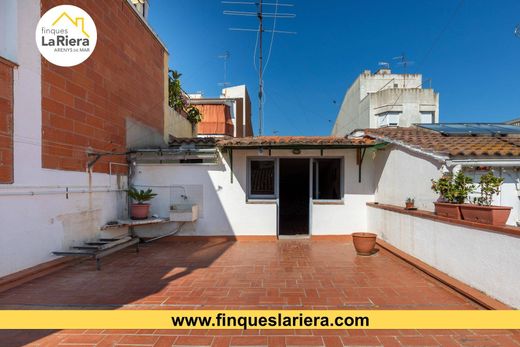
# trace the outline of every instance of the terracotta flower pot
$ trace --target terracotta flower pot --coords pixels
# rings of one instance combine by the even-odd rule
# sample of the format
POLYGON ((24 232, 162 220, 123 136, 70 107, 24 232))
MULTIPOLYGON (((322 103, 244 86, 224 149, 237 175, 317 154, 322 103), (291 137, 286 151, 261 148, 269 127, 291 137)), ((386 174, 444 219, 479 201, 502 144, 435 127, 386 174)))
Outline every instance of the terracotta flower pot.
POLYGON ((353 242, 354 246, 358 255, 362 255, 366 256, 374 254, 374 250, 376 242, 377 235, 373 233, 352 233, 353 242))
POLYGON ((414 209, 414 203, 412 202, 406 202, 405 205, 405 209, 410 210, 410 209, 414 209))
POLYGON ((434 202, 435 208, 435 214, 440 216, 457 219, 462 219, 461 213, 460 210, 460 204, 447 203, 439 202, 434 202))
POLYGON ((130 210, 131 219, 136 220, 148 219, 148 213, 149 215, 150 204, 131 204, 131 212, 130 210))
POLYGON ((512 207, 500 206, 483 206, 468 204, 464 204, 460 206, 461 213, 464 220, 493 225, 501 226, 505 225, 510 214, 512 207))

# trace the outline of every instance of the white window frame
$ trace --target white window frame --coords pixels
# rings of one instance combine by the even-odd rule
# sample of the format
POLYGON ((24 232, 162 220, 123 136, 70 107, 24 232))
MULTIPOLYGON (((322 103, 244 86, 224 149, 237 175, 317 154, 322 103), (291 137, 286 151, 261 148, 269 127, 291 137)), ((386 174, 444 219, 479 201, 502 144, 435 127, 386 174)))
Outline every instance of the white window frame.
POLYGON ((272 200, 277 199, 278 194, 278 190, 279 168, 278 158, 254 157, 247 157, 247 173, 246 171, 247 178, 247 199, 254 200, 272 200), (265 195, 253 194, 251 192, 252 185, 251 184, 251 172, 252 174, 251 165, 251 161, 270 161, 274 162, 274 194, 265 195))
POLYGON ((382 127, 399 126, 400 116, 403 114, 400 112, 395 112, 389 111, 377 115, 378 119, 378 127, 382 127))
POLYGON ((420 114, 420 118, 421 124, 430 124, 434 123, 434 111, 421 111, 420 114), (425 122, 423 117, 426 117, 424 116, 429 116, 429 121, 425 122))
POLYGON ((313 202, 320 202, 324 203, 329 202, 340 202, 344 201, 344 183, 345 179, 344 174, 344 163, 345 157, 319 157, 317 158, 311 158, 311 198, 313 202), (321 159, 335 159, 340 161, 340 198, 336 199, 314 199, 314 184, 317 184, 317 190, 319 187, 319 183, 318 185, 317 181, 320 175, 314 172, 314 161, 318 161, 321 159))

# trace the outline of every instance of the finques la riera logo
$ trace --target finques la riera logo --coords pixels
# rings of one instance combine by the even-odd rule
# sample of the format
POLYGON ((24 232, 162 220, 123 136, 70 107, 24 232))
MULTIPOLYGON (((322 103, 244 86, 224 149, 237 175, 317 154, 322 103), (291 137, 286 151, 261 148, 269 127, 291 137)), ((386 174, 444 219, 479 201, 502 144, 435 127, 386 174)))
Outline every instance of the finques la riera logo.
POLYGON ((93 52, 97 42, 97 32, 95 24, 89 14, 79 7, 71 5, 62 5, 51 8, 41 18, 38 23, 35 34, 38 48, 43 57, 53 64, 65 67, 75 66, 85 61, 93 52))

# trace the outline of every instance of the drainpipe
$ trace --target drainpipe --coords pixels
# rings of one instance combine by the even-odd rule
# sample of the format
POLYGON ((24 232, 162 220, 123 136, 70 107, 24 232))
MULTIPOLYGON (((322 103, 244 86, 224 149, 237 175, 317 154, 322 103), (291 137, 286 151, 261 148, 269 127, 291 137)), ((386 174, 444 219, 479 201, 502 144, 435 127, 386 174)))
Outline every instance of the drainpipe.
POLYGON ((520 167, 520 160, 502 160, 498 159, 492 160, 468 159, 460 160, 453 159, 455 160, 446 160, 446 164, 449 166, 459 165, 464 166, 482 166, 503 167, 520 167))
POLYGON ((94 189, 72 190, 67 187, 63 187, 64 191, 55 190, 41 191, 11 191, 13 192, 6 191, 0 192, 0 197, 5 196, 32 196, 43 195, 76 194, 96 193, 107 192, 121 192, 126 190, 120 189, 94 189))

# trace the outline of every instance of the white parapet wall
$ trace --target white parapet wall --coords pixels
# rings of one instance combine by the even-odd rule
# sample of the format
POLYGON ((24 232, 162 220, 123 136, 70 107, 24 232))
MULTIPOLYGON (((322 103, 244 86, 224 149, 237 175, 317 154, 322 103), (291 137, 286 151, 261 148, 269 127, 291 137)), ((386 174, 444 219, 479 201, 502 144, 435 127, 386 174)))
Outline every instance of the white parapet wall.
MULTIPOLYGON (((101 232, 100 227, 109 221, 126 217, 126 192, 117 188, 114 176, 112 184, 108 185, 109 174, 93 174, 89 181, 88 174, 39 169, 31 181, 16 185, 0 185, 0 218, 1 222, 0 231, 0 277, 58 258, 51 251, 66 250, 73 246, 78 246, 87 240, 92 240, 102 236, 116 236, 128 234, 128 230, 124 228, 106 233, 101 232)), ((120 177, 126 186, 126 177, 120 177)))
POLYGON ((520 273, 518 269, 520 265, 520 237, 466 226, 453 224, 372 207, 368 207, 368 228, 379 235, 378 237, 396 247, 402 251, 417 258, 454 278, 459 280, 515 308, 520 309, 520 273))

